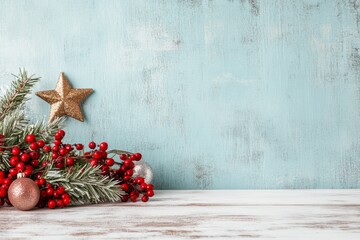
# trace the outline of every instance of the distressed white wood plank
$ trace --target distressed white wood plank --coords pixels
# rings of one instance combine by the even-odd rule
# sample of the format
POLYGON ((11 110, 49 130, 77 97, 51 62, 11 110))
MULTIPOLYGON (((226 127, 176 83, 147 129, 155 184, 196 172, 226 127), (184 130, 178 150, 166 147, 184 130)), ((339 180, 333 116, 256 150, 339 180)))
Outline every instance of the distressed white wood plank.
POLYGON ((2 239, 115 239, 199 239, 203 238, 224 239, 323 239, 360 239, 360 190, 213 190, 209 191, 157 191, 157 196, 149 203, 128 203, 104 204, 53 210, 44 209, 27 212, 23 212, 7 207, 0 208, 0 235, 2 239))

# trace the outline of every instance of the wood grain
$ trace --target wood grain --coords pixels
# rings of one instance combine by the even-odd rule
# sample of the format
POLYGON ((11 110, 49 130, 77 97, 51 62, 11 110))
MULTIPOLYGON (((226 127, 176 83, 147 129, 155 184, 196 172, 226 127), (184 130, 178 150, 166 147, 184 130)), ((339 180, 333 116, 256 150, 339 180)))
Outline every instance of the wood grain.
POLYGON ((117 239, 300 239, 325 239, 329 240, 338 239, 360 239, 360 190, 238 190, 234 191, 226 190, 206 190, 202 191, 157 191, 156 196, 150 203, 113 203, 52 210, 45 209, 26 212, 21 212, 9 207, 1 207, 0 232, 1 239, 117 239))

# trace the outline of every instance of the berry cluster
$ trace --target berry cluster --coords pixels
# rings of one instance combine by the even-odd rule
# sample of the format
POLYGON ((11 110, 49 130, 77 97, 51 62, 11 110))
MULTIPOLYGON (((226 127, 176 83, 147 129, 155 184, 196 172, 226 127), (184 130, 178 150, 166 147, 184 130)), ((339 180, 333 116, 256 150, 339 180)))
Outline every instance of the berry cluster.
MULTIPOLYGON (((8 200, 7 193, 8 188, 19 172, 23 172, 26 176, 26 177, 30 177, 33 173, 34 169, 38 167, 40 163, 39 161, 40 155, 40 148, 44 146, 45 142, 42 140, 36 141, 36 137, 32 134, 27 135, 25 140, 29 147, 22 149, 18 146, 12 147, 10 154, 9 164, 11 165, 8 172, 0 171, 0 205, 3 205, 5 201, 9 205, 11 205, 10 201, 8 200)), ((5 136, 1 134, 0 139, 0 145, 3 145, 4 143, 5 136)), ((1 149, 2 152, 5 149, 1 149)))
POLYGON ((52 160, 54 163, 56 168, 61 169, 63 169, 67 167, 71 167, 75 164, 75 160, 74 156, 73 152, 74 148, 79 151, 84 149, 82 144, 73 144, 75 145, 61 143, 63 138, 64 138, 65 134, 64 130, 60 130, 55 134, 54 139, 54 144, 52 148, 49 144, 43 148, 46 153, 51 152, 51 156, 52 160))
POLYGON ((110 169, 115 163, 114 159, 112 158, 108 158, 108 155, 106 151, 108 148, 108 144, 105 142, 100 143, 98 147, 98 149, 96 149, 97 146, 95 142, 90 142, 88 145, 91 150, 92 151, 86 152, 84 154, 86 158, 90 159, 89 161, 92 166, 101 166, 102 175, 109 175, 110 169))
POLYGON ((20 147, 16 146, 11 149, 11 156, 9 160, 9 164, 13 167, 9 169, 9 173, 8 177, 12 179, 16 178, 17 172, 22 172, 27 176, 25 177, 30 177, 34 169, 39 166, 40 149, 45 146, 45 141, 41 140, 36 141, 35 135, 29 134, 25 139, 28 144, 28 148, 21 149, 20 147))
POLYGON ((4 205, 5 202, 9 205, 11 206, 11 204, 7 196, 7 191, 9 187, 12 182, 12 179, 7 177, 6 178, 5 172, 4 172, 0 170, 0 206, 4 205))
POLYGON ((151 184, 147 184, 141 176, 135 179, 132 178, 133 173, 133 169, 135 165, 133 161, 141 161, 142 156, 139 152, 134 154, 121 154, 119 158, 123 161, 120 165, 119 169, 113 170, 113 175, 112 177, 120 181, 122 189, 127 193, 121 200, 125 202, 130 198, 131 202, 136 202, 141 193, 142 195, 141 199, 144 203, 148 201, 150 197, 154 196, 154 186, 151 184))
MULTIPOLYGON (((120 155, 120 162, 116 162, 113 158, 108 157, 108 143, 103 142, 98 145, 93 141, 88 144, 90 151, 83 153, 84 146, 81 144, 66 144, 62 142, 65 135, 64 130, 59 130, 54 136, 54 141, 52 146, 46 143, 42 140, 37 140, 34 134, 27 135, 23 144, 11 147, 9 163, 11 166, 7 172, 0 171, 0 205, 6 204, 11 205, 7 197, 7 191, 10 185, 19 172, 23 172, 26 177, 32 178, 39 187, 40 191, 40 199, 37 205, 40 208, 47 206, 52 209, 57 207, 61 208, 71 204, 71 198, 63 186, 56 186, 46 182, 42 174, 48 164, 52 164, 59 169, 65 169, 68 171, 72 171, 74 165, 81 161, 89 162, 93 166, 100 166, 102 175, 107 176, 115 180, 119 181, 120 186, 127 194, 121 198, 125 202, 129 200, 135 203, 140 196, 143 202, 147 202, 150 197, 154 196, 154 186, 145 182, 144 178, 140 177, 133 179, 135 165, 133 161, 140 161, 143 156, 139 153, 128 153, 120 155)), ((0 134, 0 146, 3 146, 4 142, 5 136, 0 134)), ((0 147, 0 152, 5 150, 0 147)))
POLYGON ((35 180, 36 184, 39 186, 40 190, 40 199, 37 205, 40 209, 46 206, 51 209, 53 209, 57 207, 61 208, 67 206, 71 203, 71 199, 69 194, 66 192, 64 187, 60 185, 61 186, 54 186, 50 183, 46 183, 46 180, 40 176, 39 177, 39 178, 35 180))
POLYGON ((109 177, 119 181, 123 190, 128 194, 122 197, 122 201, 126 202, 130 199, 132 202, 136 202, 142 193, 141 201, 146 202, 148 201, 150 197, 154 196, 154 185, 145 183, 144 178, 138 177, 140 178, 134 179, 132 177, 134 173, 133 169, 135 166, 134 161, 139 161, 142 159, 142 155, 140 153, 130 154, 121 154, 120 157, 121 162, 115 162, 114 158, 109 158, 107 153, 108 145, 106 142, 103 142, 98 145, 94 142, 90 142, 88 145, 91 151, 87 152, 83 155, 89 159, 91 166, 101 166, 102 174, 109 177), (119 166, 118 168, 114 167, 115 164, 119 166))

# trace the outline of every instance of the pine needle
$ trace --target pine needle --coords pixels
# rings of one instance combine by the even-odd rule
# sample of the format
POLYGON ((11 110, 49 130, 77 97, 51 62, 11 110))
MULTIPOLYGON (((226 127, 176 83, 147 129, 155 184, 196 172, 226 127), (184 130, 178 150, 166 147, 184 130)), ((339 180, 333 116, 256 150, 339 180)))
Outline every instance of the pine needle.
POLYGON ((54 185, 60 185, 64 186, 67 192, 71 197, 71 205, 77 205, 104 202, 118 202, 125 193, 117 186, 118 182, 109 178, 108 176, 103 176, 101 173, 100 166, 93 167, 89 164, 85 164, 78 167, 70 172, 65 171, 57 169, 52 166, 48 169, 44 175, 44 178, 50 183, 54 185))
POLYGON ((29 94, 32 88, 40 79, 40 78, 32 76, 28 76, 26 70, 20 68, 19 76, 15 76, 16 78, 12 83, 11 87, 3 95, 0 100, 0 122, 7 116, 11 114, 11 112, 15 110, 25 102, 28 100, 26 96, 29 94))

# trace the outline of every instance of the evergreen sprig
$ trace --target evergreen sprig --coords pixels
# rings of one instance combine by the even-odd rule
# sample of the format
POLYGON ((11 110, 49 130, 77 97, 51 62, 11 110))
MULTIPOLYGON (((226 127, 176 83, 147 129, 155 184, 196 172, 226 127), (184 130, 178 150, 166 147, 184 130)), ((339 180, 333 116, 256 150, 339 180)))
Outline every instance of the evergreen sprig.
POLYGON ((45 142, 49 142, 54 139, 53 138, 56 132, 60 129, 63 124, 65 117, 61 117, 63 118, 58 118, 53 121, 49 123, 46 121, 39 121, 34 124, 32 124, 28 125, 24 128, 17 134, 14 133, 18 139, 18 142, 22 142, 28 134, 33 134, 35 135, 37 139, 41 139, 45 141, 45 142))
POLYGON ((57 169, 50 166, 44 175, 46 181, 54 185, 61 185, 65 187, 66 191, 71 197, 71 205, 77 205, 104 202, 115 202, 120 200, 125 193, 117 186, 118 182, 109 178, 108 176, 102 176, 100 166, 93 167, 88 163, 84 165, 81 165, 72 169, 71 172, 66 171, 57 169))
POLYGON ((31 90, 35 83, 41 79, 39 77, 29 76, 28 75, 25 69, 20 68, 20 71, 18 76, 13 75, 17 78, 12 82, 11 87, 3 95, 0 100, 0 122, 13 111, 15 110, 25 102, 28 100, 26 96, 31 90))
MULTIPOLYGON (((29 99, 27 96, 31 91, 35 83, 39 81, 39 77, 28 76, 27 71, 20 68, 19 74, 13 82, 11 86, 0 99, 0 134, 2 134, 6 137, 4 144, 7 146, 20 145, 24 143, 26 135, 33 134, 39 139, 43 139, 45 142, 49 142, 54 135, 60 128, 64 121, 64 118, 59 118, 50 123, 43 121, 39 121, 31 125, 25 115, 24 104, 29 99)), ((9 159, 10 149, 0 152, 0 169, 5 170, 10 168, 9 159)))

